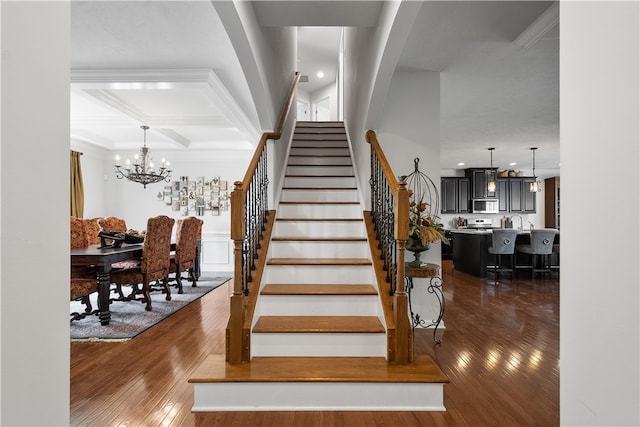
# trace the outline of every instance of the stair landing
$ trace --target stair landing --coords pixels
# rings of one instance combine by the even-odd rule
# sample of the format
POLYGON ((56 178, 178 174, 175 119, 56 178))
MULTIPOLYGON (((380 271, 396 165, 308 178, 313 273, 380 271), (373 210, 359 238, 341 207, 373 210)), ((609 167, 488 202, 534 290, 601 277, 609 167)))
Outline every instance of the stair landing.
POLYGON ((413 363, 406 365, 394 365, 379 357, 254 357, 250 363, 235 365, 227 364, 223 355, 211 355, 196 370, 188 381, 194 384, 194 405, 192 410, 196 412, 207 411, 340 410, 369 410, 444 411, 443 387, 449 380, 429 356, 418 356, 413 363))

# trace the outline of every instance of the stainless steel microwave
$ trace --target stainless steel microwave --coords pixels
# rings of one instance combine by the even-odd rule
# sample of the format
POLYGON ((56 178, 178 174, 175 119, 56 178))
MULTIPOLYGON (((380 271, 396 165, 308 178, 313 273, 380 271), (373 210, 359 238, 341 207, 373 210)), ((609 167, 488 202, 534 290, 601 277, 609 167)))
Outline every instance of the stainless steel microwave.
POLYGON ((472 199, 472 213, 486 213, 490 214, 495 213, 495 214, 499 213, 499 204, 498 199, 472 199))

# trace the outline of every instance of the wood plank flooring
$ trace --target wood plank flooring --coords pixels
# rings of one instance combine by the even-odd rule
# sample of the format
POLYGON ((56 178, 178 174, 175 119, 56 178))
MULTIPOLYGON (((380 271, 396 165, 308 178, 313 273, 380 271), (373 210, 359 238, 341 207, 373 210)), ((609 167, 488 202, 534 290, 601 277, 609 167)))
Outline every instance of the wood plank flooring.
POLYGON ((483 280, 452 270, 450 261, 443 263, 443 284, 446 301, 445 331, 440 332, 442 345, 434 345, 431 330, 415 330, 415 350, 417 355, 430 355, 451 381, 445 385, 445 412, 243 412, 191 413, 194 386, 186 381, 210 354, 224 355, 225 328, 229 311, 229 283, 181 310, 131 341, 115 343, 71 343, 71 393, 70 426, 271 426, 275 427, 340 426, 550 426, 559 425, 559 286, 557 278, 531 280, 525 274, 513 281, 506 279, 496 288, 483 280))

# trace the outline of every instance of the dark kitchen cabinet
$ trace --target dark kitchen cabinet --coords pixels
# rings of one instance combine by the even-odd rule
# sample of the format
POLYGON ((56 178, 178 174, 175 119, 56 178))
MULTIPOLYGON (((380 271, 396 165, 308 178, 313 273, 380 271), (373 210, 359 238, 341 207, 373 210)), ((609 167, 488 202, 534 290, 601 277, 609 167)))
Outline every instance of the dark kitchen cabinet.
POLYGON ((534 181, 534 178, 508 178, 509 199, 508 203, 510 212, 529 213, 536 213, 536 192, 529 192, 530 183, 534 181))
POLYGON ((529 192, 530 183, 534 181, 534 178, 519 177, 517 178, 499 178, 497 181, 497 189, 499 205, 499 213, 506 213, 511 212, 518 213, 536 213, 536 193, 529 192))
POLYGON ((448 177, 443 177, 441 180, 441 213, 469 213, 469 200, 470 182, 468 178, 448 177))
POLYGON ((496 169, 466 169, 466 176, 470 179, 471 183, 472 198, 474 199, 497 198, 497 191, 488 191, 487 185, 490 180, 496 181, 496 169))
POLYGON ((470 183, 469 179, 464 178, 460 178, 458 181, 458 213, 468 213, 470 210, 470 183))
POLYGON ((559 229, 560 227, 560 177, 545 178, 545 227, 559 229))
POLYGON ((499 208, 499 212, 509 212, 509 179, 497 179, 497 188, 499 204, 498 203, 499 208))

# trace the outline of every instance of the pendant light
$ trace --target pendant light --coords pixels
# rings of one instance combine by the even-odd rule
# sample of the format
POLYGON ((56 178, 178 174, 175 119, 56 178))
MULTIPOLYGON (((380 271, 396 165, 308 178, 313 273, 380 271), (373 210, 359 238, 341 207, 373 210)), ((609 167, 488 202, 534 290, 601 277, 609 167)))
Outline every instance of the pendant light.
POLYGON ((531 183, 530 181, 529 191, 532 192, 536 192, 541 191, 541 186, 539 185, 537 177, 535 173, 535 153, 537 149, 537 147, 531 147, 533 159, 532 167, 533 165, 532 174, 534 179, 531 183))
POLYGON ((496 187, 495 174, 493 171, 492 161, 493 155, 492 156, 493 150, 496 148, 492 147, 487 149, 490 151, 491 156, 490 165, 490 176, 487 183, 487 191, 490 192, 494 192, 496 191, 496 187))

